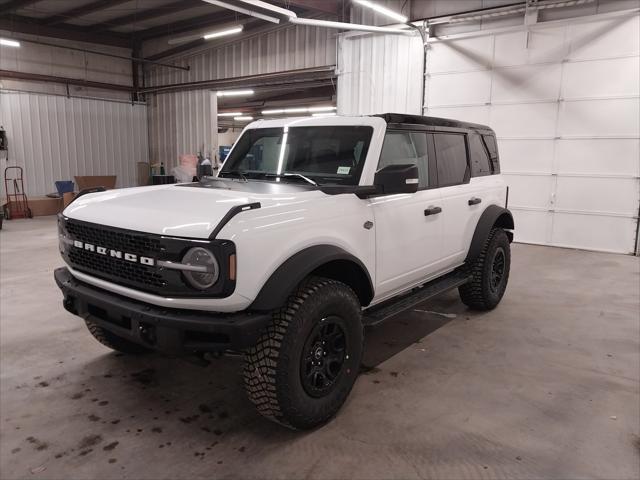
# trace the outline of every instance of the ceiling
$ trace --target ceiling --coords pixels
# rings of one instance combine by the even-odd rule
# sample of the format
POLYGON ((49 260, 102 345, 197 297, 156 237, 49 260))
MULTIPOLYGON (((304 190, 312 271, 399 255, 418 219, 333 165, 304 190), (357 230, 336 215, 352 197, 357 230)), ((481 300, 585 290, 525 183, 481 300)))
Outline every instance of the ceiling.
MULTIPOLYGON (((260 20, 198 0, 0 0, 0 29, 18 33, 23 33, 131 48, 136 44, 150 39, 192 31, 195 29, 213 27, 236 21, 245 21, 250 19, 253 23, 268 24, 260 20)), ((303 15, 323 13, 336 15, 342 11, 343 0, 276 0, 272 3, 287 7, 303 15)))

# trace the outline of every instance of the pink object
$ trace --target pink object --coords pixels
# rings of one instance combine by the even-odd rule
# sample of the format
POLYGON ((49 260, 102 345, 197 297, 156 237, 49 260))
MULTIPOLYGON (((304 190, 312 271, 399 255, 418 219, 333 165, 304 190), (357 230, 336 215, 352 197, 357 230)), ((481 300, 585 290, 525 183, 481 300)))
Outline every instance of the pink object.
POLYGON ((196 168, 197 166, 198 159, 196 155, 190 154, 184 154, 179 156, 179 161, 180 166, 182 166, 190 168, 196 168))

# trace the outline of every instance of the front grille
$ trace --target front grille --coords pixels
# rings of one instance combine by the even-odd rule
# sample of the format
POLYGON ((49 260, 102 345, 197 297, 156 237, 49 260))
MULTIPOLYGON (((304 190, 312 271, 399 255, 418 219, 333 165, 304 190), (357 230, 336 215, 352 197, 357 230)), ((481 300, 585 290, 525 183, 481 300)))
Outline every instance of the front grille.
MULTIPOLYGON (((196 240, 199 247, 204 240, 173 237, 129 230, 81 221, 62 216, 59 220, 60 232, 66 236, 66 247, 62 249, 62 256, 71 267, 85 274, 137 290, 168 297, 205 297, 214 298, 225 297, 234 292, 235 282, 221 275, 219 281, 209 289, 202 291, 195 290, 185 281, 180 271, 130 261, 123 258, 126 253, 154 260, 154 263, 162 260, 174 262, 180 262, 188 250, 193 247, 196 240), (92 245, 94 251, 75 246, 74 241, 92 245), (112 257, 111 250, 122 252, 122 258, 112 257), (106 251, 99 252, 97 247, 104 247, 106 251)), ((206 246, 217 257, 222 272, 228 272, 230 267, 230 256, 235 254, 235 244, 227 240, 211 240, 206 246)))

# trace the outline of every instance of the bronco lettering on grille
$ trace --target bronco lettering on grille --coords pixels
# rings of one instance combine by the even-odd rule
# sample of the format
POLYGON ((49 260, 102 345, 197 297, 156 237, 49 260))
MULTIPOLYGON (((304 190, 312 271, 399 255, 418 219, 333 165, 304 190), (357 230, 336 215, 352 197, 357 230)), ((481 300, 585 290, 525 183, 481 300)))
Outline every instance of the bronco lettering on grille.
POLYGON ((112 249, 108 249, 104 247, 84 242, 74 239, 73 244, 74 247, 95 253, 102 255, 124 260, 135 263, 140 263, 144 265, 151 266, 155 266, 155 259, 130 253, 112 249))

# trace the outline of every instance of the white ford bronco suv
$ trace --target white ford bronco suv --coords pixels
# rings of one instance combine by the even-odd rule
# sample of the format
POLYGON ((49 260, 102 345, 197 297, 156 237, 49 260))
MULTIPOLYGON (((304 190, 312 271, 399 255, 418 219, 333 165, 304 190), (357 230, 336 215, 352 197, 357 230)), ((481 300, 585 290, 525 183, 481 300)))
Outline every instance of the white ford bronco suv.
POLYGON ((141 353, 155 350, 168 355, 208 356, 229 351, 244 352, 246 392, 261 414, 290 428, 307 429, 329 421, 344 403, 358 375, 363 351, 363 330, 446 290, 458 288, 462 301, 473 309, 490 310, 500 302, 508 282, 513 219, 507 208, 508 190, 500 174, 495 134, 489 127, 439 118, 393 114, 367 116, 338 116, 257 121, 247 125, 216 176, 191 183, 83 193, 59 215, 59 248, 67 266, 55 270, 55 279, 64 294, 64 308, 84 319, 92 335, 103 344, 122 353, 141 353))

